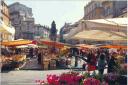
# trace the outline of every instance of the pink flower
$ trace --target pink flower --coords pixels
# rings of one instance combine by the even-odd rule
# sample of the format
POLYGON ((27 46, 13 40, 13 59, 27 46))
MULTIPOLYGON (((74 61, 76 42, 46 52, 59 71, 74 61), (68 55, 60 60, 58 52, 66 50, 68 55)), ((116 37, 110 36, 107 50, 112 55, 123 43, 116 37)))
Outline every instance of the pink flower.
POLYGON ((86 79, 85 79, 83 83, 85 84, 83 85, 100 85, 100 81, 96 79, 92 78, 88 78, 86 79))
POLYGON ((64 73, 58 76, 56 75, 47 75, 47 81, 49 85, 64 85, 62 84, 66 85, 64 84, 69 85, 78 85, 80 83, 80 79, 81 80, 85 77, 81 75, 78 74, 80 73, 72 72, 67 72, 69 73, 64 73))

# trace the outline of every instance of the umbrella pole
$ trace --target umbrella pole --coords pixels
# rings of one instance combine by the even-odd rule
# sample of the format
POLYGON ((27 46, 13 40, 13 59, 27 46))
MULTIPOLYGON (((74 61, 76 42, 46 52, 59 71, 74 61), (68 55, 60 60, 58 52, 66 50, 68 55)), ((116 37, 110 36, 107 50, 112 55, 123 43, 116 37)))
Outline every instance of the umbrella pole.
POLYGON ((2 33, 0 31, 0 57, 2 54, 1 55, 2 48, 2 33))

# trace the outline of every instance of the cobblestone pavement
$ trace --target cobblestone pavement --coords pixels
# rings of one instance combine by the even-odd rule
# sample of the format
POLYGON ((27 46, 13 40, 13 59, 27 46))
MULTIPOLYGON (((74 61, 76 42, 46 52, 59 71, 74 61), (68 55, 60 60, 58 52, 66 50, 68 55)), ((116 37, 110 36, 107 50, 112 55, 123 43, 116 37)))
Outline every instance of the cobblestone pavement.
POLYGON ((68 72, 70 70, 49 70, 45 71, 31 70, 21 70, 17 71, 13 71, 1 73, 1 85, 36 85, 38 84, 34 81, 42 79, 40 80, 43 80, 47 78, 45 77, 49 74, 60 74, 64 72, 68 72))
MULTIPOLYGON (((71 70, 66 69, 68 70, 25 70, 13 71, 5 72, 1 73, 1 85, 36 85, 38 84, 34 81, 39 80, 45 80, 47 75, 50 74, 60 74, 64 72, 68 72, 71 70)), ((81 71, 78 69, 74 71, 80 72, 84 72, 86 71, 81 71)), ((106 68, 104 73, 108 72, 107 71, 107 70, 106 68)), ((97 69, 96 72, 97 73, 98 73, 97 69)))

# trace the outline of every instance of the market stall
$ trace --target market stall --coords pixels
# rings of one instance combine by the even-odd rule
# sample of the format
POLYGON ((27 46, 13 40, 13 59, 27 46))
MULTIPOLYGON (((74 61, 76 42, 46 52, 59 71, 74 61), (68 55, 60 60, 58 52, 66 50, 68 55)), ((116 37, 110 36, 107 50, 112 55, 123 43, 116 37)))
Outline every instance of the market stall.
POLYGON ((3 69, 9 69, 12 68, 10 69, 18 68, 22 67, 22 64, 23 66, 26 60, 26 54, 25 49, 26 45, 34 43, 33 42, 29 40, 19 39, 21 40, 16 40, 12 41, 2 42, 2 46, 4 46, 6 47, 2 49, 2 57, 3 55, 2 61, 2 65, 3 69))
POLYGON ((41 60, 43 69, 55 69, 59 67, 58 64, 59 63, 61 62, 59 60, 61 59, 59 58, 68 53, 68 52, 67 48, 68 50, 69 46, 67 46, 63 43, 58 42, 49 40, 42 40, 38 42, 39 48, 42 48, 42 52, 41 50, 42 54, 42 62, 41 60), (52 50, 54 46, 54 53, 52 50), (41 46, 42 45, 44 46, 41 46))

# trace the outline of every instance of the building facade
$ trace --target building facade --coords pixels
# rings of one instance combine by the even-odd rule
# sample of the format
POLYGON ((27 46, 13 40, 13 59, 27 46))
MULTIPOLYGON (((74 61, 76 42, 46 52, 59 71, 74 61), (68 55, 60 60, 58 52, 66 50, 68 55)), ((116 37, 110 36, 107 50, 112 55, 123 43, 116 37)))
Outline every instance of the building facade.
POLYGON ((126 16, 127 12, 126 9, 127 11, 127 1, 125 0, 122 1, 103 1, 102 3, 104 10, 104 17, 107 18, 114 18, 118 17, 122 15, 124 15, 125 12, 125 16, 122 17, 128 17, 126 16))
POLYGON ((43 26, 39 24, 35 24, 34 35, 34 39, 49 39, 50 29, 48 26, 43 26))
POLYGON ((126 0, 120 1, 114 1, 106 0, 108 1, 104 0, 99 1, 101 0, 97 1, 92 1, 87 4, 84 8, 84 15, 83 19, 87 20, 96 19, 110 18, 123 17, 127 17, 127 10, 126 12, 127 8, 127 1, 126 0))
POLYGON ((93 19, 98 19, 103 18, 103 12, 102 1, 92 1, 88 3, 89 4, 85 6, 84 9, 84 19, 88 20, 93 19))
POLYGON ((14 40, 15 29, 11 26, 10 18, 8 6, 7 5, 4 1, 5 0, 1 0, 0 3, 0 26, 1 40, 4 41, 9 41, 14 40))
POLYGON ((10 19, 12 23, 12 24, 15 28, 16 32, 15 37, 15 39, 22 39, 20 38, 32 40, 34 39, 34 20, 32 12, 32 9, 24 5, 17 2, 12 4, 9 6, 10 19))

